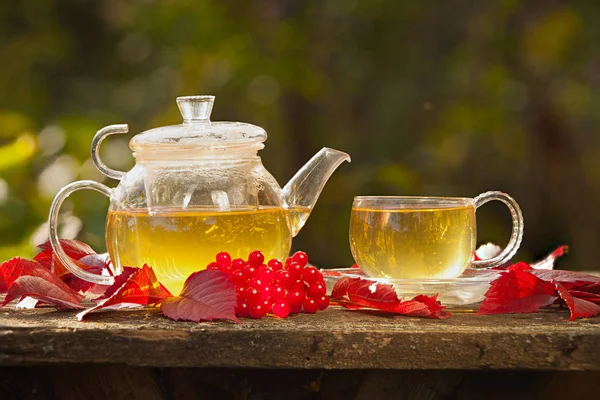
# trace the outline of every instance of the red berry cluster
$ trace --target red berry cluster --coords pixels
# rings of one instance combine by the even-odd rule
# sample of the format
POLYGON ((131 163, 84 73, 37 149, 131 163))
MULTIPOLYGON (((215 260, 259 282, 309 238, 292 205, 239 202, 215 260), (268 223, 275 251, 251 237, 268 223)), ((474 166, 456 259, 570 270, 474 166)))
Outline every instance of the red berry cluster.
POLYGON ((305 252, 297 252, 283 263, 275 258, 264 264, 265 259, 263 253, 257 250, 250 253, 247 261, 240 258, 232 260, 230 254, 226 252, 216 254, 216 261, 209 264, 206 269, 218 270, 230 275, 237 292, 237 305, 234 313, 239 317, 261 318, 269 312, 280 318, 285 318, 290 314, 299 312, 314 313, 329 307, 329 299, 326 293, 326 288, 322 274, 315 267, 307 266, 308 258, 305 252))

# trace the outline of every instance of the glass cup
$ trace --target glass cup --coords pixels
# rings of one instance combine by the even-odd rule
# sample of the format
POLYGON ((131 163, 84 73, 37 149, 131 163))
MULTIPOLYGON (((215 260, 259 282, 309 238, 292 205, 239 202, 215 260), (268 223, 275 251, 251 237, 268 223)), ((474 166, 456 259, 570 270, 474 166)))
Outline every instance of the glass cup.
POLYGON ((352 208, 349 231, 351 251, 358 266, 370 277, 409 279, 428 279, 455 278, 459 276, 468 268, 489 268, 503 264, 514 256, 520 245, 523 233, 523 217, 519 206, 513 198, 502 192, 490 191, 473 198, 434 197, 370 196, 355 197, 352 208), (509 243, 499 255, 487 260, 473 260, 477 237, 476 232, 476 208, 492 200, 498 200, 506 204, 511 213, 513 226, 509 243))

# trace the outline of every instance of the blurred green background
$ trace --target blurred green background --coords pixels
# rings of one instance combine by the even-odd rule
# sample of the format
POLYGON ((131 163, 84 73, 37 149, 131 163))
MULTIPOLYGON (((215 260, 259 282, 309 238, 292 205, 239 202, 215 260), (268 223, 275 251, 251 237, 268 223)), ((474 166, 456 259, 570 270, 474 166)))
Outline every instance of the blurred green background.
MULTIPOLYGON (((94 179, 116 186, 97 172, 90 159, 90 142, 97 129, 109 124, 129 123, 131 135, 108 139, 101 151, 111 168, 126 170, 134 164, 127 143, 133 134, 152 127, 180 122, 175 96, 199 94, 216 94, 213 120, 239 120, 263 126, 270 136, 261 155, 266 166, 283 185, 323 145, 350 152, 354 162, 342 165, 329 182, 308 223, 293 243, 321 266, 349 266, 352 262, 348 241, 348 224, 353 195, 418 195, 473 196, 490 189, 507 191, 521 203, 525 218, 525 235, 518 259, 535 260, 559 244, 569 244, 572 253, 559 264, 561 268, 594 270, 600 227, 600 134, 600 1, 398 1, 364 0, 292 1, 241 0, 121 1, 32 0, 0 3, 0 258, 33 255, 34 245, 47 239, 47 211, 55 193, 65 184, 78 179, 94 179)), ((63 209, 62 237, 80 239, 104 252, 104 221, 109 200, 91 191, 74 194, 63 209)), ((499 204, 489 204, 478 212, 479 242, 507 243, 510 230, 509 212, 499 204)))

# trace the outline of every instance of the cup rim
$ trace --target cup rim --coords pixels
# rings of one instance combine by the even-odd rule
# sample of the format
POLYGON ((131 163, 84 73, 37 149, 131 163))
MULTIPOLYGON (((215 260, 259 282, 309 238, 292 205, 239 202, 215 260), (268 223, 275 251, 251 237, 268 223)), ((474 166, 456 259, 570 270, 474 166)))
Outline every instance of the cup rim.
POLYGON ((446 205, 457 206, 465 206, 472 205, 474 200, 473 198, 465 197, 454 197, 432 196, 355 196, 354 198, 353 205, 358 202, 371 203, 378 203, 379 205, 396 206, 421 204, 420 205, 442 206, 446 205))
POLYGON ((355 196, 354 200, 401 200, 438 200, 442 201, 446 200, 453 201, 458 201, 473 200, 473 198, 467 197, 438 196, 405 196, 385 195, 381 196, 377 195, 370 195, 366 196, 362 195, 360 196, 355 196))

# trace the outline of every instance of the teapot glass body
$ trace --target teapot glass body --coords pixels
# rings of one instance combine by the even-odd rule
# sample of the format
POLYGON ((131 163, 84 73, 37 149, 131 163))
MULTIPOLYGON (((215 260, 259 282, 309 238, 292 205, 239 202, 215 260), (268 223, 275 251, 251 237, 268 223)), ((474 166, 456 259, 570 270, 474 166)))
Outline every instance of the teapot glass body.
MULTIPOLYGON (((252 250, 261 250, 267 258, 284 259, 289 253, 292 239, 303 226, 325 183, 333 171, 344 161, 349 161, 349 156, 336 150, 324 148, 305 165, 283 189, 263 165, 256 152, 263 146, 261 141, 233 142, 221 142, 190 146, 171 146, 153 143, 144 147, 131 146, 137 162, 134 168, 126 173, 112 170, 103 163, 99 156, 100 143, 108 135, 127 132, 127 125, 113 125, 100 130, 92 142, 92 157, 101 173, 121 181, 114 190, 95 181, 79 181, 66 186, 57 195, 51 207, 49 221, 51 242, 56 255, 71 272, 83 279, 103 284, 113 283, 113 277, 96 275, 83 270, 73 263, 61 248, 57 233, 57 220, 61 204, 70 193, 80 189, 92 189, 103 193, 111 198, 106 223, 106 244, 116 275, 126 266, 140 267, 145 264, 152 267, 160 282, 176 295, 186 279, 193 272, 204 268, 213 261, 217 252, 226 251, 234 258, 246 258, 252 250)), ((206 129, 200 125, 194 129, 206 129)))

